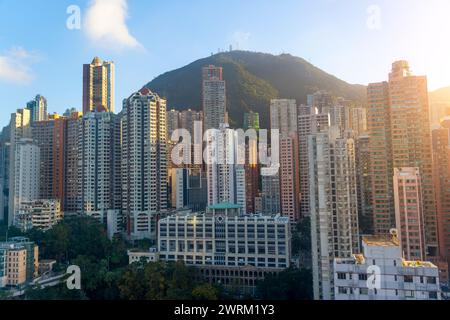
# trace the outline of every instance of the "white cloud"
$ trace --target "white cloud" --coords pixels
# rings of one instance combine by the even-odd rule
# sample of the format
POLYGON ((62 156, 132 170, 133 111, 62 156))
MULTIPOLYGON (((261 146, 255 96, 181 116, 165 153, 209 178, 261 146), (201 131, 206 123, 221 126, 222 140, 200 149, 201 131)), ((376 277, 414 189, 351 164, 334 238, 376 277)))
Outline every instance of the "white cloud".
POLYGON ((231 39, 232 43, 235 48, 243 50, 248 49, 249 41, 251 37, 251 33, 247 32, 237 31, 232 35, 231 39))
POLYGON ((87 35, 94 43, 106 46, 136 48, 142 47, 138 40, 131 35, 126 24, 126 20, 128 16, 127 0, 92 0, 89 6, 85 19, 84 29, 87 35))
POLYGON ((16 84, 29 84, 34 78, 34 76, 31 67, 38 59, 37 54, 31 53, 20 47, 13 47, 2 55, 0 55, 0 80, 3 81, 16 84))

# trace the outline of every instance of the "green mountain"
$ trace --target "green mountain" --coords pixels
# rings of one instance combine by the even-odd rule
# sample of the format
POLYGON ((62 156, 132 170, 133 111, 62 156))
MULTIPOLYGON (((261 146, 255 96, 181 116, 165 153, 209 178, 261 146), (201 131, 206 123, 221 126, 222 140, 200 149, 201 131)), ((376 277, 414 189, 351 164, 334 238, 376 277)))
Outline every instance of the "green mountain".
POLYGON ((146 85, 149 88, 167 99, 169 107, 179 110, 190 108, 201 111, 201 88, 202 82, 201 68, 210 65, 220 66, 224 68, 224 76, 227 86, 227 107, 232 125, 241 126, 243 121, 243 113, 251 110, 260 113, 261 123, 262 128, 268 128, 270 119, 269 112, 270 100, 274 98, 285 98, 296 99, 298 103, 306 103, 307 95, 319 90, 326 90, 337 96, 360 102, 365 101, 366 90, 364 86, 349 84, 317 68, 303 59, 287 54, 276 56, 268 54, 243 51, 234 51, 221 53, 199 60, 179 69, 162 74, 146 85))

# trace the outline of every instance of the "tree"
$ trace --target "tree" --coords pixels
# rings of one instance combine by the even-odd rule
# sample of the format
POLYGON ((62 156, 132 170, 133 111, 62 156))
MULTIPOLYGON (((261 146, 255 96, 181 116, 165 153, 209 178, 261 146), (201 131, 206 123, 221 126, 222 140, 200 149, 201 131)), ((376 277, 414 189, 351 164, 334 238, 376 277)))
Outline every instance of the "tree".
POLYGON ((274 275, 267 276, 265 280, 261 281, 257 284, 257 297, 264 300, 313 300, 312 283, 312 274, 310 270, 306 269, 301 269, 291 268, 274 275))
POLYGON ((202 300, 215 301, 219 299, 219 289, 209 284, 204 284, 195 287, 192 292, 192 296, 193 300, 202 300))

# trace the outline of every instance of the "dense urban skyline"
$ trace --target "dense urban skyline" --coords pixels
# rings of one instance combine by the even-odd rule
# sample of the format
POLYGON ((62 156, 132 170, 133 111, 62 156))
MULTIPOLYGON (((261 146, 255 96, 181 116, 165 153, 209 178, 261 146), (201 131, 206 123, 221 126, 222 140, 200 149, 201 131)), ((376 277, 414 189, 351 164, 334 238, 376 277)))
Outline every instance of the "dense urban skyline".
MULTIPOLYGON (((150 83, 135 84, 144 77, 151 59, 142 64, 140 56, 152 56, 149 45, 134 29, 133 10, 147 6, 125 0, 92 0, 80 26, 86 41, 95 54, 76 64, 77 74, 66 79, 66 71, 74 66, 74 52, 67 53, 67 63, 51 62, 60 71, 57 78, 50 69, 43 78, 71 89, 52 86, 29 95, 28 90, 39 82, 39 74, 32 70, 45 60, 21 47, 14 47, 5 58, 0 54, 0 81, 10 82, 0 90, 8 93, 2 101, 13 105, 12 93, 24 102, 4 114, 4 126, 0 122, 0 299, 46 300, 49 296, 79 300, 223 300, 227 299, 338 300, 450 300, 450 96, 430 94, 430 82, 443 81, 420 57, 437 58, 423 50, 409 60, 393 58, 389 52, 372 64, 355 59, 349 74, 364 73, 366 86, 348 84, 291 55, 273 55, 237 50, 237 45, 219 49, 219 53, 150 83), (54 107, 51 96, 70 100, 72 94, 83 104, 54 107), (28 88, 16 93, 13 88, 28 88)), ((365 29, 383 34, 386 6, 384 2, 367 7, 365 29)), ((325 17, 338 2, 330 0, 314 5, 298 5, 315 16, 319 9, 325 17)), ((205 4, 197 13, 218 22, 231 13, 229 6, 223 14, 211 15, 209 9, 223 6, 205 4)), ((77 28, 79 3, 67 6, 67 29, 77 28)), ((252 45, 253 33, 241 34, 233 40, 252 45)), ((440 72, 446 71, 446 59, 433 62, 433 66, 442 65, 440 72)), ((427 7, 411 5, 411 13, 427 7)), ((264 15, 265 3, 257 8, 258 14, 264 15)), ((433 9, 447 7, 436 0, 433 9)), ((340 58, 328 53, 335 65, 340 58)), ((197 4, 185 13, 188 18, 197 4)), ((419 43, 423 33, 416 29, 419 43)), ((399 21, 406 22, 404 11, 399 21)), ((423 11, 424 20, 430 11, 423 11)))
MULTIPOLYGON (((278 54, 285 52, 304 58, 320 68, 350 83, 366 84, 382 79, 392 61, 402 59, 408 60, 413 65, 415 74, 428 74, 430 90, 450 85, 450 66, 444 60, 450 53, 450 47, 439 36, 449 29, 445 19, 450 6, 446 0, 434 0, 430 2, 390 1, 354 1, 344 6, 337 1, 326 0, 315 2, 287 1, 281 6, 275 6, 269 1, 255 1, 218 3, 206 1, 198 1, 188 4, 182 1, 161 4, 138 1, 113 0, 118 4, 119 10, 113 10, 114 17, 124 22, 122 29, 118 27, 111 32, 110 38, 117 40, 114 47, 104 43, 101 28, 93 28, 90 22, 101 10, 102 1, 92 1, 97 4, 93 11, 88 11, 90 1, 59 1, 55 3, 2 0, 0 4, 0 12, 5 13, 0 24, 0 30, 9 30, 0 34, 0 96, 8 102, 4 107, 9 114, 27 103, 22 98, 24 91, 30 98, 39 93, 48 98, 49 110, 61 113, 67 108, 82 108, 80 93, 82 89, 79 79, 78 65, 97 55, 113 61, 119 66, 117 70, 117 87, 115 101, 120 101, 158 75, 214 53, 219 49, 228 50, 229 45, 241 49, 278 54), (70 30, 66 28, 67 8, 71 5, 78 5, 81 10, 82 30, 70 30), (40 24, 23 23, 32 19, 36 11, 40 12, 40 24), (266 22, 276 16, 283 16, 282 22, 268 26, 266 22), (370 18, 380 10, 380 23, 370 18), (124 14, 121 4, 128 4, 128 16, 124 14), (153 19, 146 19, 145 12, 154 12, 153 19), (173 50, 174 43, 183 50, 173 50), (210 15, 209 12, 220 12, 220 15, 210 15), (156 30, 150 37, 147 30, 156 30), (249 14, 256 19, 246 19, 249 14), (240 11, 232 9, 238 6, 240 11)), ((2 117, 0 125, 6 124, 2 117)))

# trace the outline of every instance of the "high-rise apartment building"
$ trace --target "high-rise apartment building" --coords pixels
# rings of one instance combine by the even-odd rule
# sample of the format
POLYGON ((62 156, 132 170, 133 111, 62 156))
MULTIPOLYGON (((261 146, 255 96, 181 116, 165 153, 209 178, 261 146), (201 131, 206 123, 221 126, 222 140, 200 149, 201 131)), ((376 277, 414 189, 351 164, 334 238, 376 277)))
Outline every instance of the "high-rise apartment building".
POLYGON ((370 151, 369 136, 367 133, 359 135, 356 139, 356 167, 357 177, 358 199, 358 204, 359 226, 362 234, 373 234, 373 226, 372 193, 371 189, 372 187, 371 165, 370 151))
POLYGON ((280 189, 280 207, 282 215, 290 217, 291 221, 294 222, 300 218, 300 184, 299 161, 299 147, 297 121, 297 106, 295 100, 283 99, 275 99, 271 101, 270 110, 271 130, 279 130, 280 138, 279 142, 280 175, 279 173, 280 189))
POLYGON ((167 162, 166 105, 166 101, 148 89, 144 88, 125 99, 121 115, 122 137, 122 210, 127 220, 127 233, 132 238, 156 238, 156 219, 158 214, 167 209, 168 203, 167 185, 168 181, 167 162))
POLYGON ((78 212, 90 216, 96 217, 102 221, 106 220, 108 210, 121 210, 121 157, 120 134, 120 118, 111 112, 92 112, 83 116, 81 120, 78 143, 79 166, 78 167, 78 196, 79 194, 78 212))
POLYGON ((281 213, 280 204, 281 203, 280 198, 280 188, 279 173, 275 175, 261 176, 262 184, 262 188, 261 186, 262 191, 261 195, 262 199, 262 213, 266 215, 272 215, 281 213))
POLYGON ((61 204, 64 212, 71 213, 76 213, 79 208, 79 204, 81 201, 79 193, 79 167, 81 163, 80 159, 79 148, 80 131, 82 121, 81 120, 82 114, 79 112, 73 112, 66 115, 65 126, 65 141, 64 176, 64 196, 61 204))
POLYGON ((203 108, 204 124, 204 130, 213 129, 219 129, 221 124, 227 123, 226 106, 226 84, 223 78, 223 69, 212 65, 202 68, 202 77, 203 81, 202 88, 203 108))
POLYGON ((388 234, 390 229, 395 226, 395 212, 393 192, 393 182, 392 178, 393 174, 392 160, 390 107, 389 90, 389 84, 385 82, 368 85, 368 116, 369 146, 371 163, 373 214, 373 221, 374 233, 380 235, 388 234))
POLYGON ((114 112, 115 76, 115 68, 113 62, 103 61, 96 56, 91 63, 83 65, 83 113, 85 114, 92 111, 103 111, 114 112))
POLYGON ((430 258, 438 256, 438 245, 437 222, 435 194, 433 184, 431 135, 428 97, 427 80, 426 76, 413 76, 407 61, 398 61, 393 63, 392 70, 389 76, 389 82, 378 83, 369 85, 368 90, 368 123, 370 139, 373 205, 375 234, 387 234, 395 225, 395 212, 393 194, 392 178, 395 168, 410 167, 418 167, 421 175, 422 193, 424 209, 424 218, 426 253, 430 258))
POLYGON ((245 211, 246 205, 246 193, 245 170, 244 163, 239 163, 239 154, 238 135, 237 131, 230 129, 227 124, 222 124, 220 129, 212 133, 207 140, 212 142, 207 147, 207 162, 206 160, 208 187, 208 205, 211 206, 223 203, 230 203, 238 205, 245 211))
POLYGON ((8 215, 9 197, 9 166, 10 154, 9 156, 10 148, 10 133, 9 126, 4 128, 0 134, 0 223, 7 222, 8 215))
POLYGON ((31 114, 31 122, 42 121, 43 121, 47 120, 48 116, 47 109, 47 102, 46 98, 40 95, 37 95, 34 100, 31 101, 27 103, 27 109, 29 109, 31 114))
POLYGON ((335 99, 334 99, 332 94, 326 91, 322 90, 314 93, 315 94, 308 95, 307 100, 308 107, 309 106, 317 109, 318 113, 323 113, 323 108, 333 106, 335 103, 335 99))
POLYGON ((308 143, 309 158, 310 186, 311 233, 312 245, 312 262, 314 298, 318 300, 332 300, 334 296, 334 285, 333 260, 338 257, 350 258, 353 252, 359 251, 359 238, 357 204, 357 193, 355 159, 355 148, 353 139, 340 138, 338 128, 331 128, 330 130, 309 136, 308 143))
POLYGON ((22 139, 16 143, 14 161, 14 173, 13 177, 14 181, 14 196, 12 199, 14 211, 13 210, 12 222, 16 221, 15 217, 18 213, 23 202, 31 201, 39 199, 40 183, 39 181, 40 177, 40 150, 36 143, 31 139, 22 139))
POLYGON ((450 265, 450 119, 448 118, 441 121, 441 127, 432 131, 433 143, 433 155, 435 174, 435 186, 437 205, 438 220, 439 250, 441 257, 450 265))
POLYGON ((171 138, 174 131, 180 128, 180 112, 176 110, 168 110, 167 113, 167 132, 168 140, 171 141, 171 138))
POLYGON ((9 158, 9 192, 8 219, 8 225, 11 226, 13 222, 14 214, 15 210, 17 209, 16 206, 18 204, 16 194, 15 196, 16 188, 16 179, 15 175, 16 171, 15 167, 16 163, 16 150, 20 140, 25 138, 29 138, 31 133, 30 127, 31 115, 29 109, 20 109, 16 111, 18 112, 12 114, 9 126, 10 133, 9 158))
POLYGON ((299 158, 300 191, 301 195, 300 206, 300 213, 301 217, 306 217, 310 215, 309 190, 309 174, 308 151, 308 136, 319 132, 322 130, 326 130, 330 125, 330 116, 326 113, 319 114, 315 113, 315 108, 304 107, 299 107, 298 122, 299 158), (303 112, 300 110, 302 109, 306 110, 303 112))
POLYGON ((393 180, 395 205, 396 223, 396 227, 401 246, 405 255, 405 258, 409 260, 424 260, 425 254, 425 240, 424 227, 423 206, 421 178, 420 172, 418 168, 394 168, 394 182, 393 180))
POLYGON ((270 109, 270 121, 272 130, 279 130, 280 136, 288 136, 292 134, 297 132, 297 106, 295 100, 285 99, 275 99, 271 100, 270 109))

